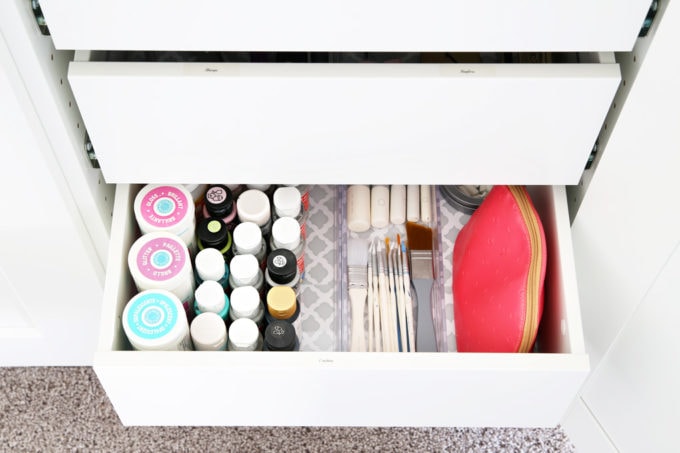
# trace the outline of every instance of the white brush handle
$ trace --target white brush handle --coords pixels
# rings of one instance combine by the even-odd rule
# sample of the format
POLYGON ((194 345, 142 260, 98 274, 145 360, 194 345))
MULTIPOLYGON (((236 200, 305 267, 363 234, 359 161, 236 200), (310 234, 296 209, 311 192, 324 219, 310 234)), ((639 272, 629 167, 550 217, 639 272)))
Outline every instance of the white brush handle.
POLYGON ((348 292, 351 303, 351 338, 350 351, 355 352, 365 352, 366 350, 365 334, 364 329, 364 310, 367 294, 367 290, 364 288, 350 288, 348 292))

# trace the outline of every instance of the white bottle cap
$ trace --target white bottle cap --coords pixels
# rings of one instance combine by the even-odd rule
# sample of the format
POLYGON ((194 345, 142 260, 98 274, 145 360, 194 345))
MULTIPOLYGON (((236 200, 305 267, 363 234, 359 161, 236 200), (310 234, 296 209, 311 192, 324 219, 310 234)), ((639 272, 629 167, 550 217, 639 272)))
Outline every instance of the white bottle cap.
POLYGON ((271 210, 269 200, 266 194, 260 190, 252 189, 243 192, 237 199, 237 209, 239 220, 242 222, 253 222, 259 226, 263 226, 270 220, 271 214, 271 210))
POLYGON ((225 260, 223 255, 217 249, 211 248, 207 248, 202 250, 196 255, 195 262, 196 271, 201 280, 210 280, 219 281, 224 277, 225 271, 225 260))
POLYGON ((366 185, 352 185, 347 190, 347 224, 350 231, 357 232, 365 232, 371 227, 370 218, 371 213, 370 196, 370 188, 366 185))
POLYGON ((233 289, 230 300, 231 304, 230 308, 232 316, 236 319, 241 318, 253 318, 257 313, 260 303, 260 297, 256 288, 252 286, 243 286, 233 289))
POLYGON ((295 187, 280 187, 274 192, 273 201, 276 214, 280 217, 297 217, 301 210, 301 205, 302 203, 300 190, 295 187))
POLYGON ((283 248, 293 251, 300 243, 301 239, 300 226, 297 220, 291 217, 281 217, 275 221, 272 227, 272 236, 274 244, 277 248, 283 248))
POLYGON ((135 217, 142 234, 160 231, 173 233, 179 236, 189 247, 193 247, 195 231, 195 205, 191 194, 183 185, 163 185, 149 184, 142 188, 135 197, 134 204, 135 217))
POLYGON ((410 222, 418 222, 420 219, 420 190, 419 185, 407 185, 407 220, 410 222))
POLYGON ((234 349, 251 350, 257 345, 259 333, 259 330, 256 324, 253 320, 246 318, 240 318, 233 321, 229 329, 229 342, 233 347, 234 349))
POLYGON ((192 300, 195 285, 189 252, 185 243, 177 236, 170 233, 156 232, 146 234, 137 239, 130 248, 128 255, 128 267, 138 290, 142 291, 150 289, 164 289, 172 292, 182 301, 192 300))
POLYGON ((164 290, 155 289, 143 291, 134 296, 126 305, 121 318, 124 331, 133 348, 137 350, 188 350, 192 349, 188 322, 181 301, 174 294, 164 290))
POLYGON ((190 332, 195 350, 202 351, 222 351, 226 350, 227 342, 227 329, 224 321, 220 316, 215 313, 209 312, 205 312, 198 315, 192 322, 190 328, 190 332))
POLYGON ((234 282, 238 286, 245 286, 254 284, 256 282, 258 274, 260 270, 259 264, 256 257, 251 254, 243 254, 241 255, 237 255, 233 257, 230 263, 230 275, 234 282))
POLYGON ((371 225, 375 228, 383 228, 389 225, 389 190, 387 186, 381 185, 372 186, 371 193, 371 225))
POLYGON ((237 225, 233 232, 234 247, 239 254, 256 254, 260 249, 262 245, 262 232, 258 225, 252 222, 244 222, 237 225))
POLYGON ((208 312, 219 313, 223 311, 225 306, 225 295, 223 287, 216 281, 206 280, 196 289, 195 294, 196 305, 201 312, 208 312))
POLYGON ((390 188, 390 223, 397 225, 403 224, 406 220, 406 185, 392 185, 390 188))

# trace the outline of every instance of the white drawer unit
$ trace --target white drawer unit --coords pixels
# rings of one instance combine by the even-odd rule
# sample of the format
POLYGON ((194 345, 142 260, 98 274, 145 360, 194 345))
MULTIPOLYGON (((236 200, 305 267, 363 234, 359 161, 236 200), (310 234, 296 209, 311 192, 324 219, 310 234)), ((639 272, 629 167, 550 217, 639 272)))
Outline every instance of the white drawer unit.
POLYGON ((285 183, 291 179, 317 184, 389 183, 536 184, 577 184, 620 81, 620 73, 611 53, 578 55, 582 63, 524 64, 446 64, 210 63, 138 62, 97 61, 97 52, 78 52, 69 69, 69 80, 107 182, 126 183, 221 181, 252 183, 285 183), (394 162, 389 172, 374 171, 394 162))
POLYGON ((275 0, 235 1, 211 0, 40 0, 55 46, 62 49, 219 50, 381 51, 577 51, 630 50, 634 42, 650 4, 649 0, 494 0, 482 2, 455 0, 423 0, 416 3, 405 0, 289 0, 284 2, 275 0))
MULTIPOLYGON (((361 353, 343 352, 336 347, 321 351, 277 352, 144 352, 130 350, 120 320, 123 308, 135 291, 127 266, 127 251, 138 234, 131 205, 139 187, 121 184, 117 188, 99 342, 94 364, 94 369, 123 423, 130 425, 277 425, 396 426, 556 426, 590 369, 584 348, 571 245, 565 190, 559 186, 531 187, 531 193, 545 227, 549 253, 545 310, 538 341, 539 351, 531 354, 423 353, 361 353)), ((313 241, 314 230, 307 229, 313 241)))

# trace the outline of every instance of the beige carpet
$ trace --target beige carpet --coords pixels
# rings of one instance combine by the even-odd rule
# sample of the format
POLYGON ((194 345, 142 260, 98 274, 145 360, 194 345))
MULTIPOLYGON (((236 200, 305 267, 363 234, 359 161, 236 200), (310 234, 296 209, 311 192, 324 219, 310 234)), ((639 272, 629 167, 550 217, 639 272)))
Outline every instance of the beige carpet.
POLYGON ((562 429, 420 428, 296 428, 166 427, 123 427, 118 420, 92 369, 87 367, 44 368, 0 368, 0 452, 118 451, 149 452, 172 451, 237 452, 271 451, 342 452, 350 451, 423 452, 445 451, 454 452, 573 452, 573 448, 562 429))

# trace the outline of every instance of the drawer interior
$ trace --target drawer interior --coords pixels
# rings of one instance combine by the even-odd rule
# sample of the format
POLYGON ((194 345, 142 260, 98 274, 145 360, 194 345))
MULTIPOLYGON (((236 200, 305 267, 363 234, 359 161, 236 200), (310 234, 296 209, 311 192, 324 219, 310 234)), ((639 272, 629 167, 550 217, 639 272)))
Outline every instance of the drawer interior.
MULTIPOLYGON (((603 123, 621 78, 611 53, 568 54, 507 54, 511 63, 505 62, 506 54, 420 54, 421 63, 358 64, 350 54, 337 54, 342 63, 332 63, 332 54, 285 54, 283 62, 223 62, 242 54, 173 52, 169 53, 141 52, 143 62, 137 56, 116 52, 76 52, 76 60, 70 64, 68 77, 104 176, 108 183, 191 183, 204 180, 223 181, 225 167, 233 170, 228 176, 234 183, 285 184, 289 174, 301 175, 310 184, 388 184, 395 180, 408 184, 447 184, 450 180, 463 184, 577 184, 603 123), (384 174, 372 170, 384 165, 385 156, 401 164, 384 174), (546 64, 535 61, 566 61, 546 64)), ((389 61, 393 55, 371 54, 376 59, 389 61)))
MULTIPOLYGON (((299 318, 294 322, 302 351, 319 351, 328 352, 347 351, 349 347, 350 304, 347 295, 347 240, 350 235, 346 223, 346 186, 321 185, 311 186, 305 250, 306 276, 301 286, 299 299, 301 307, 299 318)), ((544 319, 536 345, 536 352, 557 353, 583 352, 580 323, 574 300, 573 277, 570 270, 568 231, 564 231, 563 209, 555 206, 554 187, 530 187, 532 196, 544 223, 549 248, 544 319)), ((119 185, 117 192, 110 266, 107 282, 106 322, 103 326, 100 349, 118 351, 132 350, 121 327, 120 317, 126 303, 137 292, 127 267, 127 251, 139 235, 132 210, 134 197, 141 186, 119 185)), ((439 351, 456 351, 453 324, 451 260, 455 238, 469 216, 455 208, 439 195, 437 188, 432 187, 434 205, 432 223, 434 230, 434 257, 435 283, 433 289, 439 351)), ((376 230, 374 236, 381 238, 399 233, 406 237, 403 227, 392 226, 388 229, 376 230)))

